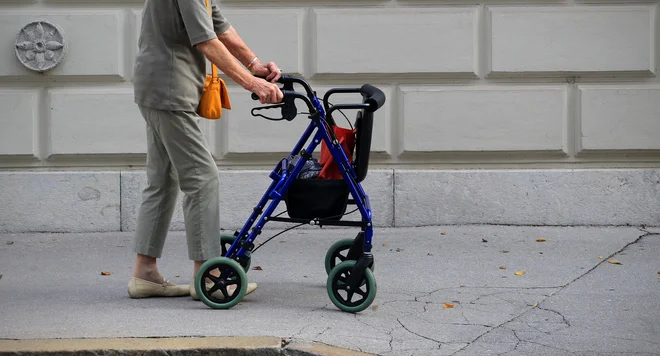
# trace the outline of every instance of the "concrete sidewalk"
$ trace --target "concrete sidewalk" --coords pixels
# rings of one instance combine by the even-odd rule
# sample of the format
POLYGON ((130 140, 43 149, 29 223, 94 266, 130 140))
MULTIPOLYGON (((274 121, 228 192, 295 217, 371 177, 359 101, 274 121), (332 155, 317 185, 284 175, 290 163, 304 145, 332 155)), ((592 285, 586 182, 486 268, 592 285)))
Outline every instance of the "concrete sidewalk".
MULTIPOLYGON (((248 278, 259 284, 259 289, 230 310, 214 310, 189 298, 133 300, 127 297, 126 288, 134 264, 131 233, 0 235, 0 339, 252 336, 281 338, 294 344, 312 342, 382 355, 660 355, 660 228, 454 226, 444 227, 376 229, 374 238, 378 292, 372 307, 358 314, 341 313, 328 299, 323 261, 327 248, 338 239, 355 236, 356 229, 293 230, 278 237, 253 254, 252 267, 259 266, 263 269, 249 271, 248 278)), ((165 277, 184 285, 191 281, 192 263, 187 260, 184 233, 171 232, 160 267, 165 277)), ((280 230, 266 230, 256 242, 262 242, 280 230)))

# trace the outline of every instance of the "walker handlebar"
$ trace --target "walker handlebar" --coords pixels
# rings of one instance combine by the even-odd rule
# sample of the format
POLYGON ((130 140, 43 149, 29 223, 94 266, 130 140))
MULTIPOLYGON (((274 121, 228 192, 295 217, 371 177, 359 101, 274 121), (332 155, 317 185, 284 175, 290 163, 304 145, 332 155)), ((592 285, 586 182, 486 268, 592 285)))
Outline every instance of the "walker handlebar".
POLYGON ((364 84, 361 88, 335 88, 328 90, 324 96, 323 100, 326 104, 330 96, 337 93, 360 93, 363 97, 364 104, 368 104, 368 108, 365 108, 369 111, 374 112, 384 105, 385 101, 385 94, 381 90, 374 86, 369 84, 364 84))
POLYGON ((379 89, 369 84, 364 84, 361 88, 361 92, 366 103, 370 105, 370 111, 374 112, 384 105, 386 99, 384 93, 379 89))
MULTIPOLYGON (((305 80, 301 78, 294 77, 290 75, 282 74, 277 82, 284 85, 281 90, 283 94, 283 101, 271 107, 280 107, 284 108, 289 107, 295 108, 294 99, 302 99, 306 104, 311 114, 318 111, 312 101, 316 94, 305 80), (297 83, 304 87, 306 93, 301 93, 293 90, 293 83, 297 83)), ((323 99, 326 112, 328 109, 328 99, 330 95, 337 93, 360 93, 363 98, 363 104, 358 105, 363 109, 374 112, 384 105, 386 100, 385 95, 381 90, 374 86, 369 84, 365 84, 359 88, 335 88, 327 91, 323 99)), ((250 97, 254 100, 259 100, 258 94, 252 93, 250 97)), ((288 121, 294 118, 289 115, 288 121)), ((258 78, 266 79, 263 76, 258 78)))

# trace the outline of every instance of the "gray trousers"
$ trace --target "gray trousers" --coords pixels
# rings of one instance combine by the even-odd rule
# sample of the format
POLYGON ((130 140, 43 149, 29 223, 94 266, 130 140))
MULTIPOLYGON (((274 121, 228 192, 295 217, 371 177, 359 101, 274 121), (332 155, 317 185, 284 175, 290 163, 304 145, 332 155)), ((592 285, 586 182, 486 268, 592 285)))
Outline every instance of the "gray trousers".
POLYGON ((196 261, 206 260, 221 255, 221 249, 219 231, 219 192, 218 169, 199 126, 200 117, 194 112, 176 112, 159 110, 140 106, 141 113, 146 122, 147 144, 147 156, 146 169, 148 184, 143 193, 143 199, 139 212, 134 243, 134 253, 160 258, 175 207, 179 190, 183 191, 184 197, 182 203, 189 258, 196 261))

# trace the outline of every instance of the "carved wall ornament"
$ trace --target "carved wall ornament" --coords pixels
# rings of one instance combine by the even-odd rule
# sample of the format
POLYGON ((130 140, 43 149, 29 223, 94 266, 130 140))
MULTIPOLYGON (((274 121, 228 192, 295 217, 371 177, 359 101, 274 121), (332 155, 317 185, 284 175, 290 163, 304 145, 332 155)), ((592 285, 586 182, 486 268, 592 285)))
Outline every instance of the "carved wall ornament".
POLYGON ((31 70, 39 72, 45 72, 55 67, 64 59, 66 52, 66 45, 64 33, 58 26, 47 21, 40 20, 29 23, 20 30, 16 38, 15 51, 20 62, 26 67, 31 70))

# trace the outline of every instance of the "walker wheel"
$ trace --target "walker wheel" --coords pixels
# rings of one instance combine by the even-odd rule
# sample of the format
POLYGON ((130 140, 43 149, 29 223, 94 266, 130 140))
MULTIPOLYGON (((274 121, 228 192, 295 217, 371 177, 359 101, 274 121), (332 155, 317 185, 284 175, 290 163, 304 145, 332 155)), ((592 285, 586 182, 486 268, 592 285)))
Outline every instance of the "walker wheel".
POLYGON ((218 257, 207 261, 203 264, 195 277, 195 289, 198 296, 201 301, 208 306, 215 309, 229 309, 238 303, 244 296, 247 290, 247 277, 244 270, 237 261, 224 257, 218 257), (205 281, 203 288, 202 281, 205 281))
MULTIPOLYGON (((333 244, 328 250, 325 257, 325 266, 326 274, 329 274, 332 269, 338 264, 347 260, 348 260, 347 255, 350 249, 354 242, 354 239, 347 238, 338 241, 333 244)), ((369 267, 373 272, 374 268, 375 262, 369 267)))
MULTIPOLYGON (((237 237, 233 235, 229 234, 221 234, 221 240, 222 256, 226 256, 227 252, 237 237)), ((247 271, 248 273, 251 263, 251 258, 249 258, 245 264, 241 263, 246 273, 247 271)))
POLYGON ((365 269, 361 282, 359 287, 351 287, 346 284, 347 279, 350 275, 352 268, 357 262, 352 260, 348 260, 341 263, 334 267, 328 276, 327 283, 327 292, 333 304, 341 310, 346 312, 355 313, 359 312, 369 307, 375 298, 377 290, 377 285, 371 269, 365 269))

